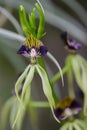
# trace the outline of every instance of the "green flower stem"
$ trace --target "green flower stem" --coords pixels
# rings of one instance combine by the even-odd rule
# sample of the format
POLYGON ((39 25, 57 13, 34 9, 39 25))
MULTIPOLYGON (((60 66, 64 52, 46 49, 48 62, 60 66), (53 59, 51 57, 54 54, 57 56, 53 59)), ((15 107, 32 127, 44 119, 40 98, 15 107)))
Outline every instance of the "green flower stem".
POLYGON ((69 97, 74 98, 75 98, 75 95, 73 85, 73 75, 72 68, 70 69, 69 70, 67 74, 68 85, 68 89, 69 97))
MULTIPOLYGON (((56 83, 61 77, 60 73, 58 72, 51 80, 52 84, 56 83)), ((63 76, 66 72, 67 74, 67 71, 71 68, 71 64, 69 63, 67 64, 66 64, 62 70, 63 76)))
POLYGON ((73 75, 72 64, 72 60, 75 55, 71 54, 67 57, 66 61, 66 65, 69 64, 70 64, 70 67, 68 71, 67 70, 67 75, 68 85, 68 89, 69 97, 74 98, 75 98, 75 95, 73 85, 73 75))
POLYGON ((52 84, 47 72, 44 62, 42 57, 39 57, 38 60, 39 65, 44 68, 44 69, 46 72, 51 86, 52 92, 54 98, 55 104, 58 103, 58 98, 54 90, 53 84, 52 84))
POLYGON ((30 101, 29 105, 30 107, 34 107, 43 108, 50 107, 49 103, 48 102, 44 102, 40 101, 39 102, 35 101, 30 101))

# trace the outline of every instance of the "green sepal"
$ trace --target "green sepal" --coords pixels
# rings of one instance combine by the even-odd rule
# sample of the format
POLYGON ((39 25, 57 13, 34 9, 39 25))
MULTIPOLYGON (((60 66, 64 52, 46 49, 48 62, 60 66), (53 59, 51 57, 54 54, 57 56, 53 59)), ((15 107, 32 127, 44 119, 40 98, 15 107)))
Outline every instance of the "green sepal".
POLYGON ((31 13, 30 15, 29 13, 29 20, 32 31, 32 33, 36 38, 37 33, 36 35, 36 13, 35 15, 36 8, 33 8, 32 12, 31 13))
POLYGON ((44 11, 40 3, 36 3, 35 5, 40 15, 39 23, 37 33, 37 39, 41 39, 44 34, 44 28, 45 24, 44 11))
POLYGON ((87 115, 87 92, 86 94, 87 88, 87 62, 82 56, 78 55, 77 54, 74 58, 73 56, 72 62, 72 66, 73 70, 76 80, 77 83, 84 95, 84 104, 83 109, 84 111, 84 115, 87 115))
POLYGON ((21 5, 19 6, 19 10, 20 22, 22 27, 23 33, 24 33, 26 37, 30 37, 28 36, 30 35, 32 31, 29 23, 27 19, 26 14, 25 8, 21 5))

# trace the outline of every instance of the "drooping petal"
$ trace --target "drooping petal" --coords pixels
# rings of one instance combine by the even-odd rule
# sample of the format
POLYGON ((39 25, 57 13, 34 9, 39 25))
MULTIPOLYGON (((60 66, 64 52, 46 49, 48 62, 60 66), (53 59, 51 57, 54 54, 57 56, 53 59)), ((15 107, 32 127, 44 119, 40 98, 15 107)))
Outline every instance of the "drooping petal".
POLYGON ((33 79, 35 69, 35 65, 31 66, 30 65, 30 69, 26 77, 26 79, 24 83, 22 91, 21 100, 23 100, 26 93, 28 86, 30 88, 31 83, 33 79))
POLYGON ((45 46, 40 46, 39 52, 41 56, 42 56, 46 55, 48 50, 47 49, 45 46))
POLYGON ((18 93, 23 81, 27 75, 28 72, 30 68, 30 65, 28 65, 25 70, 22 74, 18 79, 15 85, 15 89, 16 95, 19 101, 20 101, 20 97, 19 93, 18 93))
POLYGON ((1 121, 0 124, 3 130, 7 129, 6 128, 6 124, 7 126, 9 116, 11 109, 11 108, 14 103, 16 99, 15 97, 12 97, 7 101, 6 102, 2 108, 1 114, 0 119, 1 117, 1 121))
POLYGON ((38 72, 40 76, 42 81, 43 89, 44 93, 47 98, 51 108, 52 113, 56 121, 59 122, 59 121, 56 117, 54 113, 54 111, 55 103, 53 98, 52 91, 49 80, 48 79, 47 75, 45 71, 40 65, 36 65, 36 69, 38 72))
POLYGON ((22 45, 18 51, 17 54, 20 54, 26 57, 29 57, 28 49, 27 46, 23 45, 22 45))
POLYGON ((54 63, 58 68, 60 72, 61 77, 63 86, 64 86, 64 82, 63 77, 62 70, 58 62, 53 55, 49 52, 48 51, 47 55, 54 63))
POLYGON ((19 103, 16 99, 16 101, 12 107, 10 115, 10 124, 12 128, 16 128, 17 130, 21 130, 23 119, 23 118, 25 114, 25 110, 21 103, 19 103))

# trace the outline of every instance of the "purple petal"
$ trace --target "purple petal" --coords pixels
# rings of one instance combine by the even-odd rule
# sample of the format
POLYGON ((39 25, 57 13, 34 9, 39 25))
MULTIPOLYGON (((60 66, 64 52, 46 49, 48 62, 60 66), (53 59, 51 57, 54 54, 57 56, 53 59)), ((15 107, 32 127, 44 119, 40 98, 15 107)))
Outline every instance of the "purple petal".
POLYGON ((82 45, 79 43, 78 42, 75 46, 75 50, 77 50, 81 49, 82 45))
POLYGON ((61 39, 65 42, 66 45, 67 43, 66 44, 67 40, 67 32, 63 32, 61 35, 61 39))
POLYGON ((72 100, 74 101, 72 102, 70 107, 73 111, 74 109, 76 113, 78 114, 80 110, 81 112, 82 107, 76 100, 72 100))
POLYGON ((20 49, 19 49, 17 53, 19 54, 23 54, 23 53, 27 52, 27 47, 23 45, 22 45, 20 49))
POLYGON ((56 117, 60 120, 65 120, 67 117, 67 115, 65 115, 63 110, 60 108, 56 108, 54 111, 56 117))
POLYGON ((20 54, 26 56, 24 57, 29 57, 30 56, 28 52, 29 50, 26 46, 22 45, 20 49, 18 50, 17 54, 20 54))
POLYGON ((74 46, 76 42, 74 39, 69 39, 71 47, 72 46, 74 46))
POLYGON ((46 55, 47 51, 48 51, 46 47, 44 46, 40 46, 39 52, 41 56, 42 56, 46 55))
POLYGON ((76 100, 72 100, 73 99, 65 98, 66 99, 59 102, 59 104, 58 107, 55 108, 54 110, 55 115, 58 119, 60 119, 60 120, 64 120, 72 115, 75 115, 78 114, 81 110, 82 108, 81 105, 76 100), (63 106, 64 104, 67 104, 67 105, 65 105, 65 107, 63 106), (60 104, 62 104, 60 105, 60 104), (70 101, 71 100, 71 101, 70 101), (67 101, 67 102, 66 101, 67 101), (61 105, 62 105, 62 106, 61 105))

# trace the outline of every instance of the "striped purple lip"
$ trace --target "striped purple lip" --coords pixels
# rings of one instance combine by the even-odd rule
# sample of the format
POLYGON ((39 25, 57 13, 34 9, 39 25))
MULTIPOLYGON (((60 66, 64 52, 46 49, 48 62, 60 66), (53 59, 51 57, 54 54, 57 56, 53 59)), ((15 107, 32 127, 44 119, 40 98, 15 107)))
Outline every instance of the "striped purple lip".
POLYGON ((30 48, 26 47, 28 46, 22 45, 20 49, 19 49, 17 53, 25 56, 26 57, 35 58, 33 57, 45 56, 47 52, 47 49, 44 45, 39 47, 40 48, 31 47, 33 48, 30 48))

